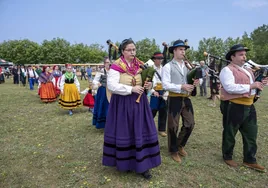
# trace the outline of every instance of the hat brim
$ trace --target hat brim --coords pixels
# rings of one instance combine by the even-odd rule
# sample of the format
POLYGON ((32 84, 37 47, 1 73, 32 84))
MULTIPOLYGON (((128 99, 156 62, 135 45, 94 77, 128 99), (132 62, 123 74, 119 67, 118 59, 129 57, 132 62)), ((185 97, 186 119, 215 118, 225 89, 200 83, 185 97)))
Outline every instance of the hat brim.
POLYGON ((246 52, 251 50, 247 48, 242 48, 244 49, 240 49, 232 50, 227 53, 225 57, 227 61, 228 60, 231 61, 231 57, 235 52, 242 51, 246 51, 246 52))
POLYGON ((187 45, 181 45, 179 46, 170 46, 169 49, 169 53, 173 54, 173 50, 176 48, 181 47, 185 47, 185 51, 186 50, 191 47, 187 45))
POLYGON ((151 58, 152 60, 155 59, 159 59, 163 60, 165 58, 163 57, 159 56, 161 57, 156 57, 152 56, 151 58))

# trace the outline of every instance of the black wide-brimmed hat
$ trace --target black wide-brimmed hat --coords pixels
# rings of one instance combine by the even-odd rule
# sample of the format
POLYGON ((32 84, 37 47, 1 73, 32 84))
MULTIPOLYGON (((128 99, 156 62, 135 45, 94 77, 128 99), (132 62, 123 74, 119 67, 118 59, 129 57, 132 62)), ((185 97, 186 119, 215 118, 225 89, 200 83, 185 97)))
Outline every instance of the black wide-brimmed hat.
POLYGON ((162 53, 160 52, 155 52, 151 58, 152 60, 155 59, 164 59, 164 57, 162 53))
POLYGON ((180 40, 176 40, 173 44, 173 46, 170 46, 169 49, 169 53, 172 53, 173 55, 173 50, 178 47, 185 47, 185 49, 187 49, 191 47, 187 45, 186 45, 184 41, 180 40))
POLYGON ((231 57, 235 52, 240 51, 250 51, 250 48, 249 50, 246 46, 245 48, 242 44, 237 44, 233 46, 232 46, 229 51, 226 55, 225 57, 227 61, 228 60, 231 61, 231 57))

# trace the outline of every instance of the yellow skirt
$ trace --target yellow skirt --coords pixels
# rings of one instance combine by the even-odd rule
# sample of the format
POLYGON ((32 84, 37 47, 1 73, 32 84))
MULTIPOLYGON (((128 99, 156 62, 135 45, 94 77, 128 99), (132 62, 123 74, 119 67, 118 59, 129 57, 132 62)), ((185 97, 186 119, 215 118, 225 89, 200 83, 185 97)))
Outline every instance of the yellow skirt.
POLYGON ((41 83, 40 94, 40 99, 44 102, 52 102, 56 100, 56 95, 54 86, 52 82, 47 82, 49 83, 41 83))
POLYGON ((79 107, 81 104, 81 100, 80 95, 76 86, 73 82, 72 84, 64 84, 63 96, 61 93, 60 96, 59 101, 59 105, 64 109, 68 109, 70 110, 79 107))

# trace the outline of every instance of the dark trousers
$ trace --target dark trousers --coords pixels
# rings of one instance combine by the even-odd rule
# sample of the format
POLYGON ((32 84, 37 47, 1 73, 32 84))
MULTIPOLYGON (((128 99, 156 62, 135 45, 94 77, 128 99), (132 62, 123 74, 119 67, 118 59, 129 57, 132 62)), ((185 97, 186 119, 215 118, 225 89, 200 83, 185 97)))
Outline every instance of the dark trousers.
POLYGON ((13 77, 14 84, 19 84, 19 76, 16 74, 14 74, 13 77))
POLYGON ((194 116, 192 104, 190 99, 186 97, 169 97, 168 100, 168 144, 169 152, 173 153, 178 152, 178 148, 180 147, 184 147, 186 144, 191 134, 194 127, 195 122, 194 121, 194 116), (182 118, 182 126, 180 132, 179 129, 179 121, 181 116, 182 118))
POLYGON ((81 74, 81 80, 84 78, 86 81, 87 79, 85 74, 81 74))
POLYGON ((248 106, 239 104, 235 104, 228 101, 221 101, 221 111, 223 115, 223 122, 222 145, 222 152, 224 160, 232 160, 234 145, 235 147, 235 137, 239 129, 242 136, 243 144, 243 154, 244 158, 243 161, 249 163, 256 163, 256 159, 255 157, 257 150, 257 146, 256 141, 258 128, 257 125, 256 111, 254 105, 248 106))
POLYGON ((154 119, 158 111, 158 131, 160 131, 165 132, 166 130, 166 124, 167 114, 167 110, 166 105, 165 107, 158 109, 160 110, 152 109, 153 118, 154 116, 154 119))

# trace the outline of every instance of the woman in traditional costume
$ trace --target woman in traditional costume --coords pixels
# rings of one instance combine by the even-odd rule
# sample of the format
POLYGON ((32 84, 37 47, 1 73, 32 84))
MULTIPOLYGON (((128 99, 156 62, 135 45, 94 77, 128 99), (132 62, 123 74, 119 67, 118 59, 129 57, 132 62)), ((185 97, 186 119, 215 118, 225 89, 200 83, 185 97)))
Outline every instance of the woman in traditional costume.
POLYGON ((89 81, 89 87, 85 89, 85 90, 80 93, 82 94, 86 94, 86 95, 83 100, 83 106, 85 106, 89 108, 89 112, 93 113, 94 103, 94 98, 92 94, 92 83, 93 82, 89 81))
POLYGON ((99 86, 97 92, 97 93, 95 96, 95 103, 93 117, 92 125, 95 125, 97 129, 105 128, 106 118, 108 110, 109 103, 107 99, 106 91, 107 79, 107 75, 109 71, 110 67, 110 61, 108 57, 107 57, 105 58, 104 59, 104 69, 102 69, 99 73, 98 71, 96 75, 94 78, 93 83, 96 87, 97 84, 99 86))
POLYGON ((60 94, 60 89, 61 88, 57 87, 59 84, 58 85, 59 79, 62 75, 61 71, 60 71, 58 66, 56 65, 54 66, 53 67, 53 72, 52 73, 55 79, 56 83, 56 87, 55 86, 56 94, 58 97, 60 94))
POLYGON ((73 110, 81 105, 80 90, 80 84, 78 80, 76 75, 72 72, 72 66, 71 64, 67 64, 66 67, 66 73, 62 75, 62 76, 60 80, 60 88, 61 92, 59 101, 59 105, 64 109, 68 109, 69 111, 69 115, 71 115, 73 114, 73 110))
POLYGON ((140 67, 144 63, 135 57, 136 53, 136 48, 132 39, 125 39, 120 46, 121 57, 113 63, 109 72, 107 83, 108 88, 112 93, 105 129, 104 137, 103 160, 103 165, 108 166, 115 166, 120 171, 134 171, 142 175, 145 179, 149 179, 152 177, 149 170, 160 165, 161 161, 160 152, 156 127, 146 94, 144 92, 144 88, 149 89, 152 84, 147 82, 146 81, 143 88, 141 74, 142 70, 140 67), (140 95, 141 97, 139 103, 135 102, 140 95))
POLYGON ((45 66, 44 65, 42 73, 40 75, 39 80, 39 84, 38 88, 40 93, 40 97, 41 101, 48 103, 48 102, 52 102, 56 100, 56 96, 54 86, 55 88, 55 80, 52 74, 50 73, 49 72, 49 68, 45 66))

